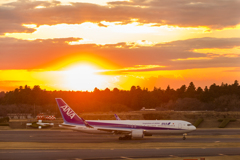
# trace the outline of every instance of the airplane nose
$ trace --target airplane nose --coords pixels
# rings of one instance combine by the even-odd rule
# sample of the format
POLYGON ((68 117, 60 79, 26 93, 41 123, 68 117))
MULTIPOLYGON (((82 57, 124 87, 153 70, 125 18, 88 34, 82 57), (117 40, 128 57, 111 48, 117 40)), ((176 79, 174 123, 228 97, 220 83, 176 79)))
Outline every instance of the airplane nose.
POLYGON ((196 127, 194 126, 192 126, 192 130, 196 130, 196 127))

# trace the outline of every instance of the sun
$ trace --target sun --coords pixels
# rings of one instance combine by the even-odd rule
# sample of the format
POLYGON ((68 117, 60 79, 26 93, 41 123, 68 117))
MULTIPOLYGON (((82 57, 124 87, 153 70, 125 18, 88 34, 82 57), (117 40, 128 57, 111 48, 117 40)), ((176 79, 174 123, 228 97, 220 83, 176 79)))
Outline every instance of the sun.
POLYGON ((73 66, 72 66, 63 71, 64 73, 64 88, 71 90, 78 91, 76 90, 87 91, 93 91, 95 87, 100 88, 102 88, 103 85, 105 80, 104 76, 102 76, 98 74, 99 71, 100 70, 95 67, 91 65, 85 64, 81 64, 73 66))

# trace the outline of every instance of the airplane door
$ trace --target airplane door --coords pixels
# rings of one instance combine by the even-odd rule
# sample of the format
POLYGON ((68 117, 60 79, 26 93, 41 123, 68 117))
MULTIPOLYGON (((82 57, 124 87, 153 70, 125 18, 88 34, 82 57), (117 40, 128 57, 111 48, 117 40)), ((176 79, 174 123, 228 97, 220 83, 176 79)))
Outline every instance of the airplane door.
POLYGON ((182 129, 180 128, 182 128, 182 124, 180 122, 178 125, 178 128, 182 129))

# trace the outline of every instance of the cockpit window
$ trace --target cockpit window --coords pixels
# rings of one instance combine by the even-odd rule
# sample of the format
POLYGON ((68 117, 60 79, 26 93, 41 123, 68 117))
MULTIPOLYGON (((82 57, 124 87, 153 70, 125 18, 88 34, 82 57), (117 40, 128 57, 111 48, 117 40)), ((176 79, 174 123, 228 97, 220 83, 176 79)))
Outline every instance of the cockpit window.
POLYGON ((187 124, 187 126, 194 126, 191 124, 187 124))

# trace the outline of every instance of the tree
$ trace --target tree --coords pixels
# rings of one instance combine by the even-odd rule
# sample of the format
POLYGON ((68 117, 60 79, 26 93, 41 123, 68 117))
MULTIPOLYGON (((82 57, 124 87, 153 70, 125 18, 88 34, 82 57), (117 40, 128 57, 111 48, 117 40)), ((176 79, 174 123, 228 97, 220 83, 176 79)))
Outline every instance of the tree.
POLYGON ((186 91, 187 98, 188 97, 192 98, 195 97, 195 93, 196 89, 195 84, 194 86, 193 82, 190 82, 190 83, 186 91))
POLYGON ((232 94, 238 94, 239 96, 240 92, 240 89, 239 84, 237 80, 235 80, 233 85, 231 86, 232 92, 232 94))
POLYGON ((186 85, 182 85, 179 90, 178 88, 177 90, 177 94, 178 98, 184 98, 186 89, 186 85))
POLYGON ((204 91, 201 97, 201 101, 205 102, 209 102, 210 99, 209 94, 209 90, 207 86, 205 86, 204 91))
POLYGON ((114 93, 118 93, 119 91, 119 89, 118 88, 114 88, 113 91, 114 93))
POLYGON ((93 92, 96 93, 100 92, 100 90, 96 87, 95 87, 93 92))
POLYGON ((135 92, 136 88, 136 86, 132 86, 130 90, 130 92, 135 92))
POLYGON ((198 87, 196 91, 196 98, 201 99, 201 98, 203 94, 203 89, 200 87, 198 87))
POLYGON ((5 92, 3 91, 1 91, 0 94, 0 98, 4 97, 5 96, 5 92))

